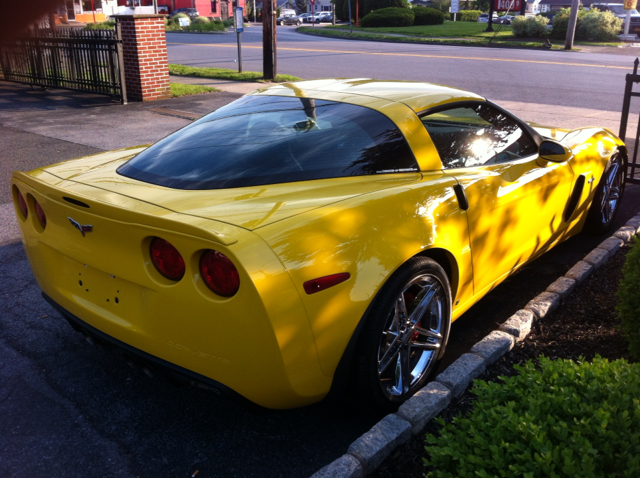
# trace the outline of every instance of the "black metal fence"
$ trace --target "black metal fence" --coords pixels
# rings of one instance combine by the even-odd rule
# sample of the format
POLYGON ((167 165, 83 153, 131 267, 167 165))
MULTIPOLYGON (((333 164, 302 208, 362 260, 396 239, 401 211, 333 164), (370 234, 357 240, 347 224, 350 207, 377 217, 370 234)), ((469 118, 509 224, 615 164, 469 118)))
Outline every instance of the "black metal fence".
POLYGON ((122 54, 122 42, 119 25, 114 30, 46 29, 35 29, 20 39, 8 41, 0 44, 0 79, 44 87, 54 87, 108 95, 119 98, 123 103, 127 103, 122 54))
MULTIPOLYGON (((622 113, 620 122, 619 137, 625 141, 631 102, 631 97, 640 97, 640 92, 634 92, 633 87, 635 83, 640 83, 640 76, 637 71, 640 61, 637 57, 634 63, 633 74, 626 74, 626 82, 622 113)), ((630 154, 627 172, 627 182, 640 184, 640 165, 638 162, 638 150, 640 139, 640 118, 639 116, 635 139, 633 147, 628 147, 630 154)))

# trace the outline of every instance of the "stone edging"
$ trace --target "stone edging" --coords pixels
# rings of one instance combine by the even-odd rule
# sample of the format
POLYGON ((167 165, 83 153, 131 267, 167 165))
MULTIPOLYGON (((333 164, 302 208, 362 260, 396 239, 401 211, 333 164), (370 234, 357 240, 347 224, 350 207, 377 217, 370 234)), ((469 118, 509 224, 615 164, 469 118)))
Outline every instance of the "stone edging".
POLYGON ((528 303, 523 310, 519 310, 498 328, 472 347, 469 353, 464 354, 400 407, 397 412, 386 416, 350 445, 346 454, 316 472, 311 478, 362 478, 373 472, 395 449, 423 430, 426 424, 448 406, 452 399, 464 393, 470 383, 491 365, 513 348, 514 344, 525 339, 530 332, 533 323, 549 314, 560 306, 562 300, 566 297, 593 272, 618 252, 623 245, 629 243, 633 236, 640 232, 640 212, 604 241, 543 292, 528 303))

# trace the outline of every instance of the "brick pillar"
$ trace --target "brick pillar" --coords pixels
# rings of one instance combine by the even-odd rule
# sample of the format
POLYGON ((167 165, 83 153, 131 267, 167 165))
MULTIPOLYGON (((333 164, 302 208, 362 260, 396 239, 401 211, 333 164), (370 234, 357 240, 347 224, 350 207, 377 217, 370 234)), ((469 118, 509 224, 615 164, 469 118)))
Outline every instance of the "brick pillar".
POLYGON ((164 19, 164 15, 147 14, 149 15, 114 15, 121 28, 123 44, 123 56, 126 86, 128 99, 135 101, 149 101, 170 98, 170 88, 164 19))

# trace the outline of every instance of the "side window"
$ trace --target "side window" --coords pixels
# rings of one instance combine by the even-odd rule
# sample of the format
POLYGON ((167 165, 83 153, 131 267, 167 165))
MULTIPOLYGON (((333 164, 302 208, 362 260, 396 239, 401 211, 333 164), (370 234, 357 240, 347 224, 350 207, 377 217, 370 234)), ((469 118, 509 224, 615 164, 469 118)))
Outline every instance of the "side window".
POLYGON ((514 120, 503 113, 485 104, 462 106, 421 116, 422 121, 430 136, 440 156, 444 168, 448 169, 468 167, 505 162, 536 154, 538 150, 537 145, 526 132, 522 130, 514 120))

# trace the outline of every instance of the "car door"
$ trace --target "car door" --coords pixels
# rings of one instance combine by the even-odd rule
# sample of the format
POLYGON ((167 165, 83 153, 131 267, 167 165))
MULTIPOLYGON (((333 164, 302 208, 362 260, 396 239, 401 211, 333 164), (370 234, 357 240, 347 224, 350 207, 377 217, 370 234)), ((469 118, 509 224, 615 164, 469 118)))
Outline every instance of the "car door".
POLYGON ((544 161, 538 155, 538 144, 529 129, 504 111, 484 102, 467 102, 428 112, 421 119, 437 149, 443 164, 444 172, 455 177, 458 183, 456 194, 462 207, 468 207, 469 237, 474 273, 474 292, 482 293, 534 255, 543 252, 559 241, 566 226, 563 213, 569 199, 574 175, 568 162, 557 163, 544 161))

